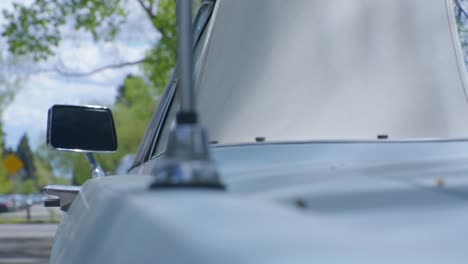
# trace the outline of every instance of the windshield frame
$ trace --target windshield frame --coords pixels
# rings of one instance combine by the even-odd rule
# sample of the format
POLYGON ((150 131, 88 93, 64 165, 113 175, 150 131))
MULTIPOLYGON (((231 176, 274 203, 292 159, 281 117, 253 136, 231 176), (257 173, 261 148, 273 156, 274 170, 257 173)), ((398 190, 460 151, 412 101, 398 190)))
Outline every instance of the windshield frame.
MULTIPOLYGON (((163 154, 164 150, 160 153, 155 153, 157 144, 162 135, 163 129, 167 122, 173 122, 168 119, 174 104, 177 104, 177 98, 176 94, 179 81, 179 73, 178 66, 175 65, 172 75, 157 106, 149 125, 146 131, 141 144, 137 152, 134 162, 128 171, 129 171, 141 165, 147 161, 154 158, 156 155, 163 154)), ((194 29, 193 35, 194 41, 194 53, 202 38, 207 29, 216 5, 216 0, 204 0, 198 9, 193 23, 194 29)), ((198 65, 201 62, 197 61, 193 61, 198 65)), ((197 72, 197 67, 195 67, 195 77, 197 72)))

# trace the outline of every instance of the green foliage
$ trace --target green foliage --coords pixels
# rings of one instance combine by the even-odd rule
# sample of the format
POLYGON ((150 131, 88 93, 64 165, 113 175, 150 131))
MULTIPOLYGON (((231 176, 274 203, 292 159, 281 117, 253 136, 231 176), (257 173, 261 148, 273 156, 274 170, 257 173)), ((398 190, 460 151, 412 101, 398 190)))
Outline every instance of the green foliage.
MULTIPOLYGON (((11 74, 5 73, 0 73, 0 110, 3 110, 9 103, 13 101, 16 92, 20 90, 22 82, 23 82, 23 78, 19 76, 15 76, 11 74)), ((9 62, 7 61, 5 62, 2 63, 8 64, 9 62)), ((0 115, 1 117, 1 112, 0 115)))
MULTIPOLYGON (((31 55, 36 60, 44 60, 54 54, 55 49, 63 38, 63 31, 66 24, 72 23, 76 30, 83 30, 90 33, 96 41, 102 40, 107 41, 113 40, 119 31, 121 24, 126 21, 127 14, 132 10, 125 10, 126 0, 76 0, 72 1, 66 0, 49 1, 45 0, 35 0, 32 4, 28 5, 17 3, 13 5, 13 11, 3 10, 3 16, 9 22, 5 25, 2 35, 6 37, 10 52, 15 55, 31 55)), ((176 29, 175 0, 162 0, 158 2, 157 14, 152 13, 152 8, 156 1, 152 0, 143 1, 137 0, 148 15, 155 29, 161 33, 161 39, 152 50, 148 51, 144 69, 153 87, 160 93, 165 86, 175 64, 177 33, 176 29)), ((195 1, 197 6, 199 1, 195 1)))
POLYGON ((0 145, 3 147, 1 148, 0 149, 0 194, 7 193, 11 193, 13 190, 13 185, 10 178, 8 173, 4 165, 3 166, 3 161, 5 158, 3 151, 4 141, 4 136, 1 122, 0 124, 0 145))
POLYGON ((56 224, 60 223, 60 220, 56 218, 56 213, 54 212, 53 216, 51 212, 51 214, 50 218, 46 220, 40 219, 34 219, 30 221, 26 221, 28 220, 24 217, 7 218, 5 219, 1 218, 0 220, 0 224, 46 224, 54 223, 56 224))
POLYGON ((12 182, 8 177, 6 173, 0 176, 0 194, 12 193, 13 189, 13 184, 12 182))
MULTIPOLYGON (((25 174, 22 180, 17 178, 18 182, 13 182, 12 175, 8 174, 2 163, 0 166, 0 194, 5 193, 11 193, 15 191, 18 193, 27 193, 41 192, 43 187, 48 184, 70 184, 69 180, 55 176, 52 166, 47 160, 43 154, 44 147, 41 147, 40 150, 34 153, 30 151, 29 143, 26 136, 23 136, 18 145, 16 155, 22 160, 25 165, 25 174), (22 153, 24 153, 32 158, 32 165, 28 163, 31 162, 30 158, 24 158, 22 153), (34 172, 28 176, 28 169, 34 172)), ((8 154, 1 156, 2 160, 9 154, 15 153, 13 150, 4 149, 3 152, 8 154)), ((3 140, 3 135, 1 135, 0 140, 3 140)), ((0 154, 2 153, 2 149, 0 149, 0 154)))
MULTIPOLYGON (((66 153, 66 154, 68 157, 69 161, 71 161, 71 166, 68 168, 71 168, 72 178, 72 184, 79 185, 83 184, 83 183, 91 177, 91 169, 89 164, 84 154, 78 153, 66 153)), ((65 153, 59 153, 61 154, 65 154, 65 153)), ((62 156, 65 157, 67 156, 62 156)))
MULTIPOLYGON (((3 11, 3 16, 8 22, 4 28, 2 35, 7 39, 10 52, 15 55, 32 55, 35 60, 44 60, 54 54, 54 48, 58 46, 63 37, 63 31, 65 24, 73 24, 76 30, 83 30, 90 33, 96 41, 102 40, 107 41, 113 40, 119 31, 120 26, 126 20, 127 14, 130 10, 125 10, 126 0, 76 0, 72 1, 66 0, 49 1, 45 0, 34 0, 33 4, 28 5, 17 3, 13 5, 13 11, 3 11)), ((176 27, 175 0, 158 0, 157 14, 153 13, 153 7, 156 2, 155 0, 137 0, 151 21, 155 29, 161 33, 161 39, 152 50, 148 51, 146 61, 143 67, 152 86, 159 92, 163 90, 175 64, 177 34, 176 27)), ((199 5, 199 1, 195 1, 195 6, 199 5)))
POLYGON ((147 55, 149 59, 143 66, 145 73, 148 77, 156 91, 162 92, 165 87, 175 65, 176 60, 177 42, 177 36, 176 9, 174 0, 160 0, 158 7, 158 16, 152 20, 154 26, 160 31, 162 35, 160 40, 155 47, 155 48, 149 51, 147 55))
MULTIPOLYGON (((176 48, 177 41, 176 34, 175 1, 171 0, 160 0, 158 7, 158 16, 152 19, 153 25, 161 31, 162 35, 161 39, 152 50, 147 53, 149 60, 142 66, 147 77, 138 77, 129 75, 118 89, 118 93, 113 110, 118 138, 119 148, 114 154, 97 155, 97 158, 106 172, 112 173, 118 165, 122 157, 130 153, 135 153, 138 148, 153 112, 158 97, 166 85, 175 64, 176 48)), ((86 180, 90 178, 91 174, 88 162, 83 154, 72 153, 54 152, 48 155, 48 160, 54 160, 55 167, 64 172, 71 172, 75 184, 83 184, 86 180)))
POLYGON ((17 192, 20 193, 25 194, 29 194, 37 192, 37 189, 35 185, 36 185, 34 180, 30 179, 28 179, 19 184, 17 192))
MULTIPOLYGON (((106 172, 112 172, 118 165, 123 156, 137 151, 158 99, 167 83, 175 64, 177 40, 175 5, 175 0, 151 0, 143 1, 137 0, 151 21, 155 29, 160 31, 162 36, 158 43, 146 53, 146 60, 142 66, 145 77, 128 76, 119 88, 116 102, 112 110, 114 115, 119 145, 119 150, 115 154, 98 155, 97 158, 106 172), (157 14, 152 12, 156 2, 158 3, 157 14)), ((4 12, 4 16, 8 22, 3 33, 8 41, 10 52, 16 55, 30 54, 37 60, 42 60, 52 56, 62 37, 61 28, 68 23, 73 22, 76 29, 90 32, 96 41, 102 40, 109 41, 113 39, 119 31, 119 27, 131 10, 124 10, 125 0, 76 0, 72 1, 66 0, 49 1, 45 0, 34 0, 33 5, 27 6, 20 4, 15 4, 13 12, 4 12)), ((91 175, 90 168, 84 154, 45 151, 43 146, 37 153, 38 158, 34 159, 34 165, 37 169, 37 175, 38 187, 57 179, 51 176, 53 167, 56 172, 72 175, 72 184, 83 184, 91 175)))
POLYGON ((52 167, 49 163, 40 156, 34 153, 33 152, 34 161, 34 165, 36 169, 36 172, 37 186, 39 190, 43 188, 45 185, 55 183, 57 181, 54 175, 52 167))
POLYGON ((62 37, 63 26, 67 23, 72 23, 76 30, 82 29, 91 33, 94 39, 108 41, 113 40, 119 30, 120 25, 124 22, 127 14, 124 8, 125 1, 121 0, 76 0, 72 1, 66 0, 48 1, 50 0, 35 0, 31 5, 27 5, 17 2, 13 4, 13 11, 4 10, 3 15, 8 22, 5 27, 2 35, 7 38, 10 52, 16 55, 22 55, 31 54, 35 60, 44 60, 54 53, 54 47, 57 47, 62 37))
POLYGON ((84 155, 80 153, 64 152, 51 150, 46 144, 40 146, 37 150, 35 154, 38 160, 46 162, 47 160, 46 169, 51 169, 51 174, 48 174, 47 183, 62 184, 82 184, 89 178, 90 174, 90 169, 86 159, 84 155), (67 179, 69 176, 74 177, 81 177, 78 179, 72 178, 71 182, 67 179), (51 168, 54 168, 53 172, 51 168), (56 177, 55 174, 59 174, 56 177))
POLYGON ((153 112, 156 99, 154 92, 151 87, 147 84, 143 78, 139 77, 128 76, 120 89, 123 95, 117 101, 113 109, 119 145, 118 151, 111 155, 100 155, 99 159, 104 169, 112 172, 118 165, 122 157, 129 153, 136 153, 145 131, 153 112))
POLYGON ((76 184, 71 182, 71 180, 69 178, 57 177, 54 176, 52 179, 51 183, 53 184, 64 185, 76 184))

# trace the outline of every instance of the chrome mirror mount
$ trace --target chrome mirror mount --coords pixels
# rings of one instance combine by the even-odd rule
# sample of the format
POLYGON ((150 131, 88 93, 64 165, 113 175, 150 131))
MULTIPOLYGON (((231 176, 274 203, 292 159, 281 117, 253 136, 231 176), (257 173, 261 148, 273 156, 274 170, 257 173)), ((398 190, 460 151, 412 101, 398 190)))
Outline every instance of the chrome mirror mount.
POLYGON ((86 152, 86 156, 90 164, 91 168, 92 177, 95 178, 97 178, 105 176, 105 172, 104 171, 96 159, 93 153, 88 152, 87 154, 86 152))

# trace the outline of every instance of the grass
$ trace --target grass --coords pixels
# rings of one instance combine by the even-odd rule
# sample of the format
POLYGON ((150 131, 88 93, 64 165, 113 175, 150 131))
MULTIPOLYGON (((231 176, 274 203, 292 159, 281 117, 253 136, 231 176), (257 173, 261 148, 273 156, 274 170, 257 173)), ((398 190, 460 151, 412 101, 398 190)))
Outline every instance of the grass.
POLYGON ((27 218, 27 212, 23 210, 19 211, 3 213, 0 214, 0 224, 40 224, 55 223, 59 223, 61 218, 59 214, 58 214, 56 210, 49 209, 47 214, 42 213, 42 216, 36 215, 33 213, 31 214, 31 218, 28 222, 27 218))
POLYGON ((51 222, 56 221, 58 221, 56 214, 56 211, 54 210, 50 210, 50 219, 49 219, 51 222))
POLYGON ((25 218, 21 218, 17 217, 19 218, 1 219, 0 220, 0 224, 41 224, 54 223, 58 223, 61 221, 57 219, 49 219, 45 220, 41 219, 30 220, 29 223, 25 218))

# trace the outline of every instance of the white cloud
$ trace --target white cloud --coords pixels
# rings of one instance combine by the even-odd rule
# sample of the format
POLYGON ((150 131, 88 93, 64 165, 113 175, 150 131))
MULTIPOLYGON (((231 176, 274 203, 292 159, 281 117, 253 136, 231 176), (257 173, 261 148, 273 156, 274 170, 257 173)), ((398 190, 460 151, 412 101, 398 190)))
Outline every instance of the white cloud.
POLYGON ((30 138, 32 145, 37 146, 40 135, 45 133, 46 127, 47 109, 54 104, 99 104, 108 106, 112 105, 116 94, 116 90, 114 86, 95 85, 73 81, 68 82, 63 79, 55 79, 51 78, 46 74, 40 74, 30 78, 27 87, 18 93, 13 104, 8 107, 3 114, 4 129, 6 134, 5 140, 9 146, 15 146, 22 134, 26 132, 30 138))

